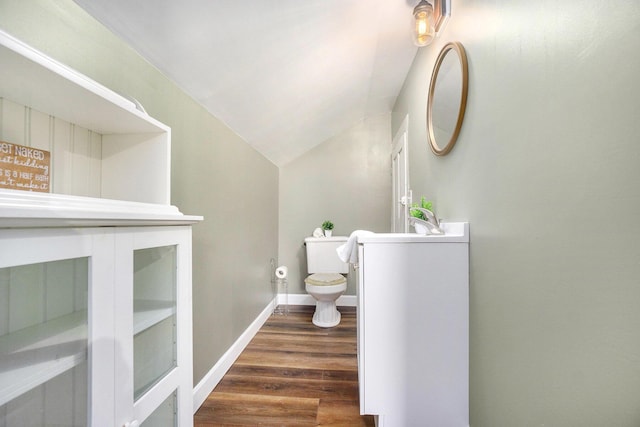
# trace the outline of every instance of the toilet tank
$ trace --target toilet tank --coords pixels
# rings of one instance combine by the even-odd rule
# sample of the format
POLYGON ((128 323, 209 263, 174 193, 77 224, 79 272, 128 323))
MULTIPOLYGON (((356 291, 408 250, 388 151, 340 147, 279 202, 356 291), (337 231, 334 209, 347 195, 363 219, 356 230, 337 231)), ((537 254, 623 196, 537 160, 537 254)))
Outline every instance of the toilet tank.
POLYGON ((337 255, 336 249, 347 242, 347 237, 343 236, 335 236, 333 237, 319 237, 321 238, 309 237, 305 238, 305 242, 307 258, 307 270, 309 274, 318 273, 348 273, 349 269, 348 263, 342 262, 337 255))

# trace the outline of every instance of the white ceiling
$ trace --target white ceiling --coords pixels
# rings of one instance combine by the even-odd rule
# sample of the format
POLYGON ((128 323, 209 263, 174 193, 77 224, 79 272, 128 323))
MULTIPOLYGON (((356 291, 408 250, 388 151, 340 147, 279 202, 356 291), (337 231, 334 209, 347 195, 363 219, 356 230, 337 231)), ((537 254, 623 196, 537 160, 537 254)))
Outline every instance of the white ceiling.
POLYGON ((277 165, 283 165, 331 137, 348 129, 364 117, 391 110, 417 49, 411 42, 411 12, 416 0, 127 0, 74 0, 82 7, 123 39, 210 112, 224 122, 248 143, 277 165))

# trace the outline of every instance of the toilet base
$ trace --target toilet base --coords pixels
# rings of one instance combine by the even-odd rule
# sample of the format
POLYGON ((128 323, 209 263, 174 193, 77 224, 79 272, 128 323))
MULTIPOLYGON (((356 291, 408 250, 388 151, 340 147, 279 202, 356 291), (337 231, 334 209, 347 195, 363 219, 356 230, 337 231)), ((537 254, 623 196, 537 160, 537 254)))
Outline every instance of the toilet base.
POLYGON ((335 301, 316 301, 316 309, 313 316, 312 321, 313 324, 319 327, 327 328, 336 326, 340 323, 341 319, 341 313, 337 309, 335 301))

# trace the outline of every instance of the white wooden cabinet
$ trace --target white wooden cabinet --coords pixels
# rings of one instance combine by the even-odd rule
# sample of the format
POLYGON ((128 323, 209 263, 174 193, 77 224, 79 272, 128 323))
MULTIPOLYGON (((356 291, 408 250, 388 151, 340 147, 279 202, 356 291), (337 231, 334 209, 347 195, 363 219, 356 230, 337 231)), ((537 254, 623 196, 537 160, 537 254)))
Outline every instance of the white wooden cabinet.
POLYGON ((0 188, 0 427, 27 426, 192 426, 191 247, 191 225, 203 219, 197 216, 186 216, 170 203, 170 129, 141 110, 132 102, 0 31, 0 140, 51 152, 51 193, 36 193, 0 188))
POLYGON ((468 331, 469 236, 467 223, 444 224, 446 234, 442 236, 422 236, 415 234, 373 234, 359 238, 358 299, 358 363, 361 413, 377 416, 377 427, 423 426, 428 427, 465 427, 469 426, 468 385, 469 336, 468 331))
POLYGON ((0 30, 0 140, 45 150, 51 153, 51 181, 52 193, 93 197, 168 205, 170 201, 170 157, 171 147, 170 128, 137 109, 135 103, 39 52, 0 30))
POLYGON ((191 231, 188 218, 173 226, 91 227, 12 229, 0 229, 0 281, 2 329, 0 339, 0 426, 70 425, 121 426, 150 419, 149 426, 187 426, 192 424, 191 285, 191 231))

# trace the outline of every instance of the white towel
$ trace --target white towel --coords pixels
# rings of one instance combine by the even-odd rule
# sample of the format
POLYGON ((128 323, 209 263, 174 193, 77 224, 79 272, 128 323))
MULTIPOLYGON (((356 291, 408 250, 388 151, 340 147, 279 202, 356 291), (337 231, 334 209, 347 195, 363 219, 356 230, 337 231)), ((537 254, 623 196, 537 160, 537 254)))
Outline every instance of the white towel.
POLYGON ((362 236, 374 234, 373 232, 364 230, 357 230, 352 232, 346 243, 340 246, 336 249, 338 256, 343 262, 347 262, 353 264, 357 263, 358 258, 357 243, 357 237, 362 236))
POLYGON ((321 228, 316 228, 313 233, 313 237, 319 238, 320 237, 324 237, 324 234, 321 228))

